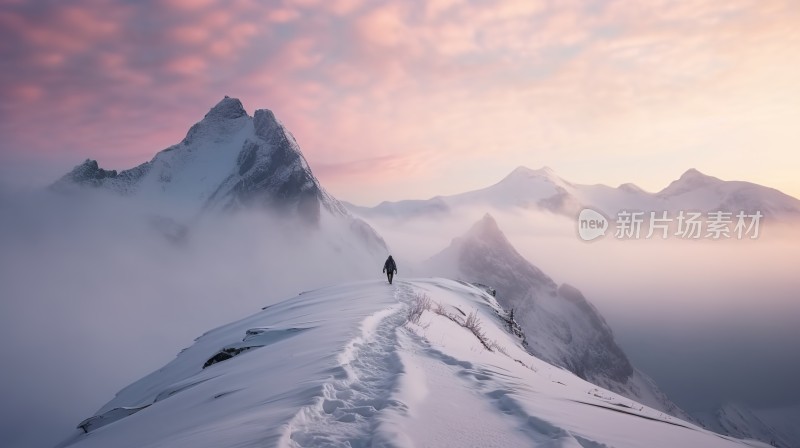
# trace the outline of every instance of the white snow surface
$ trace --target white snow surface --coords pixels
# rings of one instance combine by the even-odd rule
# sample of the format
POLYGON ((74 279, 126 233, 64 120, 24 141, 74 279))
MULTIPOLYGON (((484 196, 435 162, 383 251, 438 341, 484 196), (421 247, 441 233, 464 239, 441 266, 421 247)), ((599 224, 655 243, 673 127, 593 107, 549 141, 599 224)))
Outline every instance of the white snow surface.
POLYGON ((499 307, 493 297, 473 285, 445 279, 396 280, 394 286, 382 281, 364 281, 307 292, 269 307, 249 317, 205 333, 167 365, 127 387, 97 412, 99 416, 119 408, 147 407, 135 413, 84 434, 79 429, 61 445, 77 447, 405 447, 642 447, 702 447, 767 446, 760 443, 721 436, 603 389, 529 355, 498 317, 499 307), (495 344, 490 352, 466 328, 432 311, 424 311, 416 324, 407 321, 408 310, 419 295, 426 295, 454 316, 476 312, 487 339, 495 344), (260 345, 203 369, 204 362, 226 347, 239 348, 260 345))

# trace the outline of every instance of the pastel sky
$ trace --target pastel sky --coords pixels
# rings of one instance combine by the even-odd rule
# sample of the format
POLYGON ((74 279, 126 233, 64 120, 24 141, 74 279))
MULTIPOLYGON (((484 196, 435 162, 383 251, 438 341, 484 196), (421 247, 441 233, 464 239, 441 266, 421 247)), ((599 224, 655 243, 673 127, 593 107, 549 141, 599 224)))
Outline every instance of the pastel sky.
POLYGON ((365 205, 388 199, 421 198, 479 188, 499 180, 516 166, 549 166, 566 179, 580 183, 634 183, 656 192, 691 166, 724 179, 751 180, 800 196, 800 3, 795 0, 428 0, 296 0, 272 1, 238 0, 63 1, 0 0, 0 184, 46 185, 88 156, 109 169, 125 169, 150 159, 157 151, 177 142, 224 94, 240 98, 250 113, 257 108, 271 108, 295 135, 312 167, 327 188, 338 197, 365 205))

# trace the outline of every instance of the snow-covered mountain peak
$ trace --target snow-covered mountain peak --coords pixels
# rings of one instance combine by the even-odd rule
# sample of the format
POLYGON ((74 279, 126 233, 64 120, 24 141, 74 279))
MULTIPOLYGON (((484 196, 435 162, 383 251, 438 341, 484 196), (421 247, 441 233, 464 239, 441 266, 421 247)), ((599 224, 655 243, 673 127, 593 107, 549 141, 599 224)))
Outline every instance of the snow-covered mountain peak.
POLYGON ((141 198, 162 209, 157 211, 179 219, 188 218, 210 207, 225 209, 254 204, 287 207, 296 211, 310 222, 318 222, 321 206, 337 214, 346 214, 340 204, 326 193, 313 175, 294 138, 268 109, 260 109, 250 118, 239 99, 226 97, 210 109, 203 119, 192 126, 183 141, 156 154, 152 160, 132 169, 119 172, 100 169, 96 161, 87 160, 57 182, 54 187, 90 186, 103 188, 130 196, 141 198))
POLYGON ((497 183, 487 188, 444 198, 450 207, 464 205, 473 206, 477 204, 486 205, 500 205, 504 207, 541 208, 560 212, 577 208, 569 192, 571 185, 559 177, 550 169, 546 167, 537 170, 533 170, 525 167, 518 167, 507 176, 497 183))
POLYGON ((483 217, 472 226, 465 236, 468 238, 492 244, 496 244, 504 246, 510 244, 494 219, 488 212, 483 217))
POLYGON ((701 172, 695 168, 689 168, 681 175, 679 179, 699 179, 712 177, 701 172))
POLYGON ((164 151, 165 152, 175 148, 180 145, 193 145, 199 142, 202 143, 209 140, 215 143, 220 143, 226 140, 229 136, 241 133, 242 129, 252 120, 248 115, 240 100, 235 98, 231 98, 226 96, 206 113, 202 120, 193 125, 189 130, 183 141, 178 145, 173 146, 164 151))
POLYGON ((327 193, 313 174, 294 137, 269 109, 258 109, 251 118, 239 99, 226 97, 210 109, 201 120, 193 125, 181 142, 159 152, 148 162, 121 172, 103 170, 95 160, 87 160, 52 185, 52 189, 63 191, 91 187, 123 195, 139 201, 151 213, 179 221, 192 221, 205 212, 220 212, 249 208, 259 208, 283 219, 300 218, 300 222, 318 227, 328 218, 332 218, 326 227, 346 228, 341 233, 356 237, 375 256, 383 256, 386 250, 385 244, 369 225, 349 214, 339 201, 327 193))
POLYGON ((272 111, 268 109, 257 109, 254 114, 254 126, 256 135, 257 135, 269 141, 275 132, 279 130, 282 126, 277 119, 272 111))
POLYGON ((620 185, 619 185, 618 189, 626 192, 631 193, 637 194, 646 193, 642 188, 637 185, 633 183, 624 183, 620 185))
POLYGON ((681 175, 680 178, 674 181, 660 192, 658 194, 662 196, 670 196, 682 194, 694 190, 716 185, 723 183, 723 181, 715 177, 704 174, 697 170, 698 169, 691 168, 681 175))
POLYGON ((89 185, 91 186, 99 184, 104 179, 117 177, 117 170, 107 170, 100 168, 97 161, 92 159, 86 159, 84 162, 78 165, 65 175, 64 179, 72 183, 80 185, 89 185))
POLYGON ((546 166, 538 169, 532 169, 524 166, 520 166, 516 168, 500 182, 508 181, 515 182, 533 179, 544 179, 554 181, 562 181, 555 172, 555 171, 546 166))
POLYGON ((247 113, 239 99, 226 96, 223 99, 210 109, 208 113, 205 115, 204 119, 215 120, 236 119, 247 115, 247 113))

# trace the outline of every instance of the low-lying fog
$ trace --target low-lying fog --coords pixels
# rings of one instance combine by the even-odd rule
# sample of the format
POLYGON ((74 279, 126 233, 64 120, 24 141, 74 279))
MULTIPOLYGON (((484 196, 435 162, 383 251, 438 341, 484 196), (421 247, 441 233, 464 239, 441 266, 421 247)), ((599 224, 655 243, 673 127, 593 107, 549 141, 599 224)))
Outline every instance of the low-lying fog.
POLYGON ((0 445, 7 447, 52 446, 64 439, 81 420, 90 416, 124 386, 169 362, 181 349, 190 345, 195 337, 215 327, 250 314, 271 303, 309 289, 380 274, 380 260, 348 253, 353 244, 306 231, 303 227, 276 223, 260 213, 241 214, 233 218, 204 217, 186 234, 173 223, 149 215, 130 202, 98 195, 87 199, 41 193, 0 192, 0 341, 0 357, 3 361, 0 395, 0 445))
MULTIPOLYGON (((165 364, 203 332, 252 313, 269 304, 309 289, 348 280, 379 277, 381 261, 350 250, 352 244, 271 220, 259 212, 223 218, 207 216, 197 221, 187 233, 173 223, 149 215, 133 203, 99 195, 88 199, 0 190, 0 334, 3 375, 0 387, 0 438, 5 446, 51 446, 66 437, 82 419, 90 416, 122 387, 165 364)), ((756 241, 614 241, 612 236, 589 244, 578 240, 572 220, 547 214, 492 212, 504 232, 523 255, 557 281, 575 284, 601 311, 615 330, 618 340, 637 365, 653 377, 681 405, 690 410, 706 409, 728 399, 766 408, 800 402, 800 357, 795 346, 800 336, 800 270, 800 237, 789 227, 780 236, 765 227, 756 241)), ((477 210, 443 219, 372 223, 394 251, 402 277, 414 274, 413 264, 441 251, 454 237, 463 234, 486 210, 477 210)))

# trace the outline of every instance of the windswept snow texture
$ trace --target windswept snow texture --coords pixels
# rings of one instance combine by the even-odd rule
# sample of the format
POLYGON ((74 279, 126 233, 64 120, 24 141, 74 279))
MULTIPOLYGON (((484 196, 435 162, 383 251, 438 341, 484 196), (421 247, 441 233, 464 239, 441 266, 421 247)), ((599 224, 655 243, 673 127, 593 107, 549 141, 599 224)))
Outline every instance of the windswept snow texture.
POLYGON ((548 167, 535 170, 524 167, 519 167, 498 183, 482 189, 450 196, 439 196, 426 200, 407 200, 395 202, 384 202, 374 207, 361 207, 348 204, 349 208, 355 213, 366 218, 395 218, 408 219, 440 216, 461 208, 471 208, 504 210, 525 209, 542 210, 574 217, 582 208, 589 207, 613 217, 621 210, 636 211, 671 211, 688 210, 705 212, 720 210, 736 213, 740 211, 751 213, 759 211, 764 215, 773 218, 800 219, 800 201, 775 189, 743 181, 725 181, 702 173, 694 169, 687 170, 681 177, 659 192, 649 193, 630 183, 623 184, 616 188, 600 184, 592 185, 581 185, 564 180, 548 167))
POLYGON ((600 388, 528 354, 516 337, 506 332, 497 302, 482 289, 464 283, 441 279, 398 280, 393 287, 381 281, 355 283, 308 292, 267 308, 247 318, 207 332, 166 366, 125 388, 96 414, 101 415, 118 408, 147 406, 137 412, 82 435, 78 429, 63 445, 78 447, 257 447, 359 447, 470 446, 493 447, 691 447, 706 448, 766 445, 723 437, 600 388), (492 352, 485 349, 472 333, 453 321, 431 311, 424 311, 416 325, 406 321, 409 305, 422 293, 449 312, 477 313, 487 339, 494 343, 492 352), (266 329, 274 333, 304 328, 282 338, 266 338, 263 346, 203 369, 202 364, 220 349, 261 333, 247 330, 266 329))
POLYGON ((558 285, 548 276, 521 256, 506 238, 493 218, 487 214, 463 236, 453 240, 450 246, 426 262, 423 270, 426 274, 439 275, 492 285, 497 290, 497 299, 504 308, 515 311, 515 319, 526 333, 529 351, 541 359, 569 370, 584 379, 681 418, 689 417, 663 393, 649 377, 634 368, 624 352, 616 343, 611 329, 597 309, 575 288, 566 284, 558 285))

